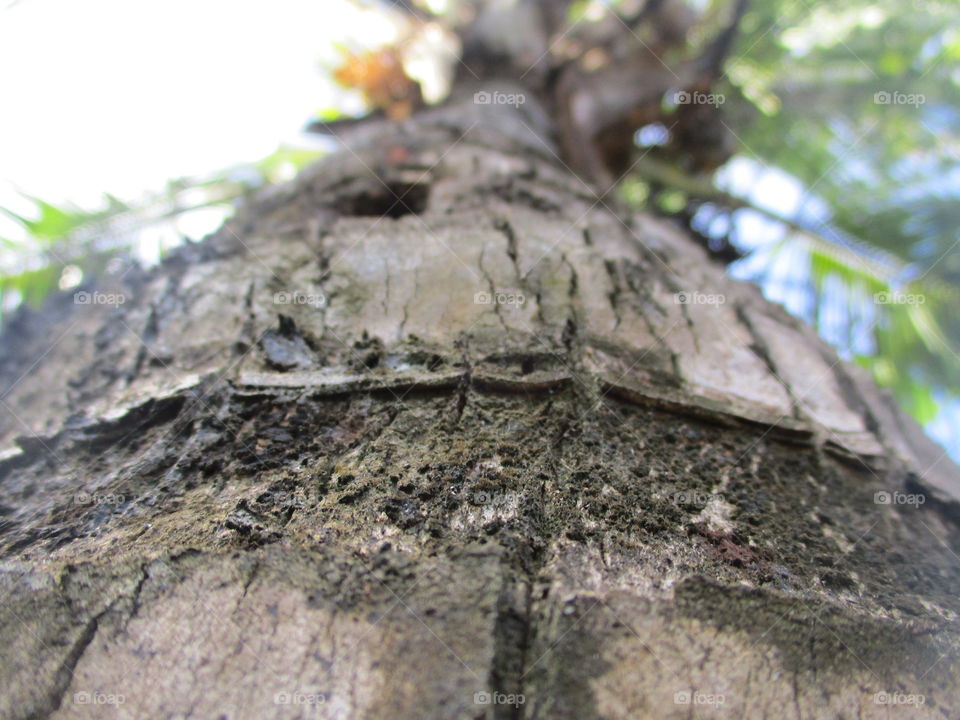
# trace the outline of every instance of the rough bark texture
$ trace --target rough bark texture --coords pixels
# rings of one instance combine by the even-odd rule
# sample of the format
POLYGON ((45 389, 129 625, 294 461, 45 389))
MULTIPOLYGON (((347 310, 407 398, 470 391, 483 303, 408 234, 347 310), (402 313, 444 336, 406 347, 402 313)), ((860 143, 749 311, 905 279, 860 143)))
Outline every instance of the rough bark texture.
POLYGON ((728 280, 682 232, 648 216, 627 216, 599 200, 555 158, 548 122, 536 106, 473 105, 468 99, 408 122, 361 129, 348 150, 329 157, 288 185, 266 191, 205 243, 184 247, 157 269, 99 289, 125 295, 122 306, 75 305, 68 296, 11 324, 3 343, 3 459, 0 465, 0 646, 0 716, 7 718, 414 718, 959 717, 960 483, 957 468, 858 371, 839 360, 813 333, 748 287, 728 280), (519 294, 523 303, 486 303, 480 294, 519 294))

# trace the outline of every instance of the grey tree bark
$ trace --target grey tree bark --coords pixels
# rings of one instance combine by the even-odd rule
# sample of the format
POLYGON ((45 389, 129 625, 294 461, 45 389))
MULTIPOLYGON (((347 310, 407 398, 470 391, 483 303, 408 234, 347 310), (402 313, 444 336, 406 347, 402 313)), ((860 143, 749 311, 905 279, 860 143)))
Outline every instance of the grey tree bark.
POLYGON ((286 185, 262 192, 217 234, 177 252, 155 270, 115 278, 77 305, 71 295, 14 321, 4 336, 1 492, 0 715, 6 718, 820 718, 957 718, 960 472, 872 383, 753 287, 730 281, 683 232, 658 219, 613 207, 574 177, 557 158, 550 121, 531 98, 518 107, 474 104, 470 90, 460 100, 400 123, 360 128, 348 146, 286 185))

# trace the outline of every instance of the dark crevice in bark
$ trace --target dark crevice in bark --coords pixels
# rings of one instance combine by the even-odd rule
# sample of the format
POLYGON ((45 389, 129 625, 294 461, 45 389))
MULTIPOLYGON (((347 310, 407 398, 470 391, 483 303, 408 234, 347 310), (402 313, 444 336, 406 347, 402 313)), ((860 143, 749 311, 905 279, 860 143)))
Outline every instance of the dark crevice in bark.
POLYGON ((130 597, 130 608, 123 622, 123 629, 125 629, 131 620, 135 618, 139 612, 141 605, 141 598, 144 587, 149 578, 149 568, 152 562, 143 562, 140 566, 140 576, 135 587, 133 592, 130 597))
POLYGON ((540 212, 551 214, 560 214, 563 208, 550 198, 544 196, 535 185, 519 182, 513 179, 495 184, 486 188, 485 192, 506 203, 519 205, 540 212))
POLYGON ((536 304, 536 314, 535 316, 537 321, 541 326, 545 325, 544 309, 542 301, 542 296, 540 292, 536 292, 534 296, 536 304))
MULTIPOLYGON (((525 695, 530 667, 530 651, 537 634, 541 617, 535 608, 534 586, 538 583, 549 584, 550 579, 544 575, 554 534, 544 521, 543 512, 548 502, 545 476, 536 486, 536 495, 525 515, 531 524, 528 544, 509 556, 509 579, 499 597, 495 630, 495 653, 491 673, 491 687, 506 695, 525 695)), ((560 475, 560 456, 572 423, 570 417, 561 420, 556 434, 547 447, 546 461, 554 478, 560 475)), ((494 708, 494 718, 506 720, 523 720, 531 709, 525 704, 499 705, 494 708)), ((537 474, 537 468, 528 468, 530 475, 537 474)), ((550 403, 544 413, 551 415, 550 403)))
POLYGON ((455 421, 458 425, 463 416, 467 403, 472 384, 472 366, 469 358, 468 347, 465 339, 461 339, 457 343, 461 353, 464 370, 457 385, 457 398, 455 414, 455 421))
POLYGON ((762 361, 776 381, 784 388, 791 403, 793 417, 797 419, 803 419, 805 415, 802 411, 800 401, 789 384, 781 377, 766 341, 752 323, 745 307, 741 302, 736 302, 735 307, 736 317, 749 334, 751 339, 750 350, 762 361))
POLYGON ((564 253, 561 257, 563 263, 566 264, 570 272, 570 278, 568 288, 568 297, 571 301, 571 309, 573 309, 573 301, 577 298, 579 290, 579 284, 578 275, 576 269, 564 253))
POLYGON ((861 416, 868 431, 874 434, 880 442, 885 442, 881 429, 880 424, 850 373, 842 362, 837 362, 828 355, 825 348, 821 348, 820 354, 826 364, 832 367, 832 371, 848 407, 861 416))
MULTIPOLYGON (((665 286, 672 295, 673 303, 679 306, 680 312, 685 322, 693 343, 696 354, 702 353, 697 325, 689 310, 690 306, 684 296, 689 295, 691 288, 678 284, 679 277, 671 271, 667 274, 660 272, 658 268, 654 274, 661 278, 665 286)), ((650 271, 640 266, 636 266, 635 272, 631 273, 628 278, 638 278, 641 284, 634 289, 646 300, 652 300, 650 293, 643 287, 643 283, 648 282, 650 271)))
POLYGON ((118 420, 94 420, 76 430, 66 430, 56 438, 71 438, 77 447, 92 451, 100 451, 109 449, 127 441, 137 442, 140 435, 153 428, 175 422, 187 404, 187 397, 181 393, 173 396, 149 399, 141 405, 131 408, 118 420))
POLYGON ((495 285, 493 278, 488 272, 484 265, 484 259, 486 248, 485 246, 481 249, 478 261, 478 266, 487 282, 489 289, 489 295, 488 300, 492 307, 504 331, 509 332, 509 329, 503 317, 498 299, 498 290, 495 285))
POLYGON ((494 223, 494 228, 504 236, 507 244, 506 251, 513 264, 516 276, 519 282, 524 281, 524 276, 518 264, 518 257, 517 238, 514 230, 508 219, 504 218, 497 218, 494 223))
POLYGON ((254 556, 249 572, 243 583, 241 595, 241 600, 246 597, 249 589, 253 583, 259 572, 261 567, 261 561, 259 557, 254 556))
POLYGON ((269 366, 277 370, 286 371, 298 368, 302 369, 311 367, 316 364, 316 359, 313 351, 291 317, 278 313, 278 328, 267 329, 261 336, 258 343, 264 354, 265 359, 269 366))
POLYGON ((389 266, 384 262, 384 294, 382 302, 382 308, 385 316, 389 314, 389 310, 391 298, 391 274, 389 266))
POLYGON ((308 218, 306 222, 307 236, 307 245, 311 248, 318 259, 318 265, 321 271, 328 269, 323 263, 323 236, 330 226, 329 218, 322 216, 314 216, 308 218))
POLYGON ((74 671, 84 653, 93 641, 102 618, 113 606, 109 606, 88 620, 83 626, 77 639, 70 648, 56 672, 52 687, 49 693, 44 707, 39 708, 28 716, 26 720, 44 720, 53 716, 62 706, 74 675, 74 671))
MULTIPOLYGON (((649 309, 656 311, 662 318, 666 317, 666 312, 650 291, 648 286, 649 280, 646 272, 638 263, 621 260, 618 266, 628 288, 635 297, 642 300, 642 305, 637 310, 637 314, 644 324, 650 336, 654 338, 657 346, 669 360, 673 375, 674 381, 683 377, 677 352, 670 347, 651 319, 649 309)), ((696 338, 693 339, 696 347, 696 338)))
POLYGON ((576 351, 578 330, 575 318, 569 317, 564 326, 562 334, 562 342, 566 350, 566 353, 572 364, 576 365, 577 355, 576 351))
MULTIPOLYGON (((490 675, 490 685, 495 692, 517 696, 523 694, 523 676, 526 660, 526 653, 531 631, 531 598, 530 581, 526 579, 511 579, 499 594, 494 629, 494 654, 490 675)), ((524 705, 497 704, 494 708, 494 717, 498 720, 522 720, 524 713, 524 705)))
MULTIPOLYGON (((184 471, 195 468, 205 474, 206 469, 199 457, 208 448, 195 437, 195 424, 210 413, 210 407, 219 407, 218 413, 223 413, 222 397, 211 389, 211 384, 205 384, 163 400, 171 406, 166 418, 154 417, 149 427, 156 427, 157 433, 153 436, 143 431, 148 427, 143 425, 128 434, 137 440, 136 448, 142 440, 147 443, 146 448, 132 464, 126 462, 122 455, 118 460, 119 468, 117 484, 129 492, 134 487, 139 492, 154 490, 164 491, 169 483, 184 471), (207 397, 208 390, 214 397, 207 397)), ((110 448, 123 447, 118 443, 113 443, 110 448)))
MULTIPOLYGON (((403 339, 407 322, 409 318, 410 303, 417 297, 420 289, 419 271, 419 267, 413 268, 414 290, 408 300, 402 304, 402 317, 398 327, 396 339, 399 341, 403 339)), ((389 273, 389 268, 387 272, 389 273)))
POLYGON ((664 376, 663 380, 666 384, 679 385, 680 379, 684 377, 680 364, 680 357, 678 353, 669 346, 664 338, 665 333, 663 334, 658 333, 656 328, 646 313, 639 313, 649 333, 655 340, 657 346, 669 360, 672 373, 672 376, 664 376))
POLYGON ((406 215, 420 215, 426 210, 429 194, 429 184, 424 182, 406 183, 380 180, 376 185, 365 189, 357 194, 340 198, 336 207, 342 216, 351 217, 369 217, 398 219, 406 215))
POLYGON ((140 341, 138 351, 132 366, 128 372, 125 379, 129 386, 139 375, 147 359, 148 353, 151 357, 151 362, 158 362, 163 365, 163 358, 157 358, 154 353, 149 344, 157 338, 158 324, 157 304, 151 304, 146 323, 139 339, 140 341))
MULTIPOLYGON (((671 369, 675 377, 682 377, 679 355, 677 353, 670 351, 669 356, 670 361, 671 369)), ((657 336, 657 340, 662 344, 663 340, 657 336)))
MULTIPOLYGON (((121 454, 137 450, 151 430, 177 421, 187 403, 186 395, 180 394, 171 397, 149 399, 144 403, 129 410, 121 418, 108 420, 80 418, 53 436, 23 438, 24 452, 0 463, 0 481, 14 468, 41 474, 48 464, 63 455, 79 453, 79 464, 88 475, 87 458, 114 452, 121 454)), ((22 549, 46 537, 60 537, 60 542, 67 542, 73 538, 68 528, 62 526, 53 536, 44 528, 27 531, 22 537, 11 544, 8 549, 22 549)), ((74 489, 78 492, 84 488, 84 484, 77 479, 74 489)), ((132 472, 133 476, 139 475, 143 467, 141 462, 132 472)), ((63 517, 74 517, 74 511, 63 517)), ((60 470, 70 476, 71 471, 60 470)), ((0 534, 8 534, 9 529, 0 534)))
POLYGON ((622 290, 617 270, 617 264, 614 260, 606 259, 604 262, 604 266, 611 283, 611 291, 607 295, 615 317, 614 332, 618 329, 621 323, 621 317, 619 305, 619 300, 622 294, 622 290))
MULTIPOLYGON (((650 291, 651 274, 656 275, 650 269, 645 267, 640 263, 627 259, 620 259, 619 264, 627 286, 636 297, 642 300, 642 306, 639 313, 648 322, 648 326, 651 327, 644 311, 648 307, 653 307, 662 317, 666 317, 667 313, 664 307, 658 300, 655 294, 650 291)), ((664 278, 665 284, 670 288, 671 292, 677 291, 677 286, 668 279, 664 278)))
MULTIPOLYGON (((524 588, 525 592, 525 604, 522 619, 522 635, 520 639, 519 656, 519 675, 516 682, 517 694, 526 694, 526 673, 530 660, 530 650, 536 631, 536 618, 533 605, 533 586, 536 576, 532 573, 524 588)), ((516 706, 513 720, 523 720, 526 714, 526 704, 516 706)))
POLYGON ((252 280, 248 285, 244 298, 244 307, 245 313, 238 339, 234 344, 234 353, 237 355, 242 355, 247 352, 252 345, 255 325, 255 317, 253 304, 254 294, 256 283, 252 280))
POLYGON ((571 371, 575 373, 581 366, 582 341, 580 335, 580 324, 578 318, 578 308, 579 278, 575 268, 564 254, 561 258, 562 262, 568 267, 570 274, 568 289, 568 316, 564 326, 561 339, 571 366, 571 371))

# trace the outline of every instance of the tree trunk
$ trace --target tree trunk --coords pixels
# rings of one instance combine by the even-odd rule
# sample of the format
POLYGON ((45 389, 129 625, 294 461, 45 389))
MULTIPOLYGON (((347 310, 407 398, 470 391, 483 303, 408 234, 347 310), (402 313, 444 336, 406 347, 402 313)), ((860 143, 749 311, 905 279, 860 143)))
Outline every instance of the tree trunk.
POLYGON ((0 481, 2 569, 0 713, 4 718, 781 718, 958 718, 959 470, 857 369, 842 362, 812 332, 749 287, 729 280, 682 231, 647 215, 629 215, 595 195, 556 158, 551 123, 530 96, 520 105, 477 104, 465 97, 406 122, 360 127, 349 148, 320 162, 292 183, 262 192, 216 235, 177 251, 154 271, 115 278, 80 305, 67 296, 10 324, 3 342, 3 447, 0 481))

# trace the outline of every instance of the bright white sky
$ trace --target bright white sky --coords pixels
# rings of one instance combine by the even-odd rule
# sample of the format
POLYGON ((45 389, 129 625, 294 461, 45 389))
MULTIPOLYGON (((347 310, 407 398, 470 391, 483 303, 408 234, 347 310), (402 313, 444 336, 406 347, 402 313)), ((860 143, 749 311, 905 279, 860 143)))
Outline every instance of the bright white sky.
POLYGON ((320 108, 332 106, 338 94, 321 70, 319 59, 335 60, 332 43, 351 34, 368 42, 390 35, 390 25, 342 0, 162 0, 21 0, 0 13, 0 205, 18 206, 14 187, 54 202, 68 200, 94 207, 104 191, 134 200, 145 189, 160 189, 168 179, 188 175, 203 175, 243 161, 254 161, 270 154, 280 142, 296 140, 299 128, 320 108))

